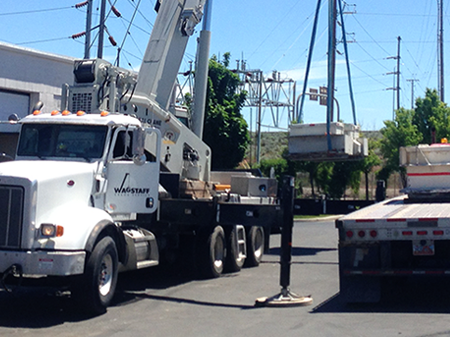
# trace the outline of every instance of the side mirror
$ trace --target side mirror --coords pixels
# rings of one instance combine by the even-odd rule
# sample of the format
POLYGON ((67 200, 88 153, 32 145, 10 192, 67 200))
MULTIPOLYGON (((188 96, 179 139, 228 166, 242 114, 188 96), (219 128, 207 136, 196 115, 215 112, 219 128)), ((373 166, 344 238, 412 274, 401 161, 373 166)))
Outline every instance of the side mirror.
POLYGON ((145 163, 146 159, 145 152, 144 153, 145 144, 146 132, 144 128, 138 128, 134 130, 133 135, 133 143, 132 141, 133 146, 132 150, 133 158, 133 162, 137 165, 142 165, 145 163))
POLYGON ((9 115, 8 120, 11 124, 14 124, 18 122, 19 120, 19 119, 18 115, 14 113, 14 114, 9 115))

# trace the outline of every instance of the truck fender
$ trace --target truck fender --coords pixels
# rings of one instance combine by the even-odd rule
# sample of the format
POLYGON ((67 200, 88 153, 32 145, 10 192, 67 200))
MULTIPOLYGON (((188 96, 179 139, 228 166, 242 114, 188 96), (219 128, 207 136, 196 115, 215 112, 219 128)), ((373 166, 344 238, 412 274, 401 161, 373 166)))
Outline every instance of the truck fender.
POLYGON ((118 254, 119 261, 124 264, 126 264, 128 257, 128 252, 126 248, 126 242, 123 233, 118 226, 106 220, 103 220, 97 224, 91 232, 86 243, 86 247, 85 248, 86 252, 91 253, 93 250, 97 242, 106 236, 110 236, 116 243, 118 254))

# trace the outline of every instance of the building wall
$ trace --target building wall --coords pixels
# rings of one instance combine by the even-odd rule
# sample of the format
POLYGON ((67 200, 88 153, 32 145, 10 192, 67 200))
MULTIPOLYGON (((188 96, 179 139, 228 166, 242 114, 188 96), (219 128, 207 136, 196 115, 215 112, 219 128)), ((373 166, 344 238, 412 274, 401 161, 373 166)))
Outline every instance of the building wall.
POLYGON ((56 109, 61 110, 61 87, 63 83, 73 84, 73 66, 74 58, 46 53, 5 43, 0 43, 0 153, 4 152, 11 155, 11 149, 16 147, 11 142, 17 139, 18 126, 5 123, 11 114, 17 114, 19 118, 24 117, 31 112, 34 105, 40 101, 44 103, 42 110, 44 112, 50 112, 56 109))

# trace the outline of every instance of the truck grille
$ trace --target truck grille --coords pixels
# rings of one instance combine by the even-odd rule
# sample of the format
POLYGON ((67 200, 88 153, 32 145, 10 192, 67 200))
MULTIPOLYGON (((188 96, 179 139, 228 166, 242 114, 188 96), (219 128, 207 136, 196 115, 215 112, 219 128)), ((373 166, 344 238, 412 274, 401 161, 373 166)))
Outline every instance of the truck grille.
POLYGON ((21 187, 7 186, 0 186, 0 248, 20 248, 21 238, 22 219, 23 209, 23 200, 24 192, 21 187))

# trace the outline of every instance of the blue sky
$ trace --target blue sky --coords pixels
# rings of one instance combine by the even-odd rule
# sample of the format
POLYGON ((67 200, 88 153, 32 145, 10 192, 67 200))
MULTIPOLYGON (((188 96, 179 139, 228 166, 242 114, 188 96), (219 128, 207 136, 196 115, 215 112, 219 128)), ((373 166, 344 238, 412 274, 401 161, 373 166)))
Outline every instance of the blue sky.
MULTIPOLYGON (((411 108, 412 82, 407 80, 415 79, 414 97, 423 97, 426 88, 437 88, 437 0, 404 0, 395 2, 384 0, 354 0, 346 7, 345 24, 351 68, 357 120, 364 130, 375 130, 383 127, 383 121, 392 118, 395 92, 387 89, 394 86, 394 76, 386 74, 395 70, 396 60, 388 58, 397 55, 397 36, 401 37, 400 53, 401 57, 400 106, 411 108)), ((235 59, 244 59, 248 69, 260 69, 268 76, 276 69, 283 78, 296 80, 298 94, 302 89, 315 9, 317 1, 295 0, 271 1, 264 0, 226 1, 213 0, 212 7, 211 29, 212 33, 211 54, 221 55, 229 51, 232 56, 231 67, 235 67, 235 59)), ((0 41, 48 52, 82 58, 84 54, 84 38, 73 40, 70 36, 85 30, 85 8, 77 9, 73 7, 77 2, 69 0, 14 1, 3 0, 0 12, 0 41)), ((122 18, 116 18, 111 13, 106 26, 120 47, 123 43, 121 66, 138 69, 156 16, 153 10, 155 0, 110 0, 122 14, 122 18), (134 5, 141 3, 129 35, 125 34, 134 10, 134 5)), ((326 86, 327 34, 327 1, 323 0, 308 87, 326 86)), ((349 94, 344 57, 337 54, 336 85, 336 94, 341 110, 341 118, 346 122, 352 122, 349 94)), ((304 120, 308 123, 325 122, 325 108, 307 100, 304 110, 304 120)), ((181 70, 186 70, 195 54, 195 40, 191 39, 181 70)), ((444 3, 444 42, 448 41, 449 17, 449 2, 444 3)), ((104 58, 114 61, 118 49, 107 44, 104 51, 104 58)), ((97 24, 99 0, 95 0, 93 25, 97 24)), ((447 75, 446 55, 447 47, 444 52, 444 68, 447 75)), ((284 119, 280 126, 287 126, 287 115, 284 119)), ((249 121, 249 108, 243 113, 249 121)), ((91 52, 92 57, 96 56, 96 45, 91 52)), ((450 90, 445 90, 445 98, 450 97, 450 90)), ((340 43, 337 49, 343 53, 343 47, 340 43)), ((269 118, 269 113, 265 112, 265 119, 269 118)))

